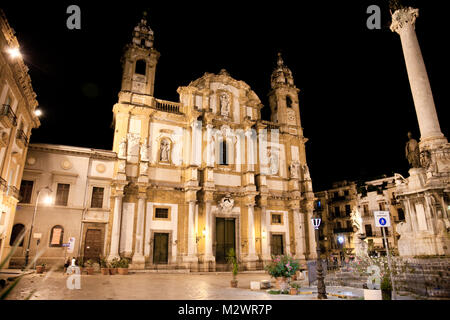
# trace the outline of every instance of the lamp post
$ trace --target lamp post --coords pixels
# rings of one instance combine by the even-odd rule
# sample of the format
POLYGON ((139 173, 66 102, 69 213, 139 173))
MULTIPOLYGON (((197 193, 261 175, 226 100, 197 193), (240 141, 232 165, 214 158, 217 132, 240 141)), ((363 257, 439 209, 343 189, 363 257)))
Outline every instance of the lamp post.
MULTIPOLYGON (((320 256, 321 252, 319 242, 319 228, 321 223, 321 219, 316 210, 316 213, 312 219, 311 218, 315 231, 316 246, 317 258, 317 286, 318 294, 317 298, 320 299, 327 299, 326 290, 323 273, 321 257, 320 256)), ((320 202, 319 200, 318 204, 319 210, 320 208, 320 202)))
MULTIPOLYGON (((24 269, 28 266, 29 258, 30 244, 33 233, 32 234, 36 215, 38 205, 39 201, 39 197, 41 193, 44 190, 48 190, 49 192, 53 192, 52 191, 48 186, 39 190, 37 194, 36 202, 34 211, 31 225, 30 230, 30 234, 28 239, 27 250, 26 248, 25 262, 24 269)), ((46 202, 48 205, 49 200, 47 200, 46 202)), ((49 199, 51 198, 46 198, 49 199)))

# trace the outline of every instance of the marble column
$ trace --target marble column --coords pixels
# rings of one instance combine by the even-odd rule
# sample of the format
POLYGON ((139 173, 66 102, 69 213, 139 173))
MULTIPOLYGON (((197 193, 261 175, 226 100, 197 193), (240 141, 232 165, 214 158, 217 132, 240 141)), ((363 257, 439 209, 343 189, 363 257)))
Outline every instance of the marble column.
POLYGON ((400 36, 411 89, 421 134, 421 147, 429 148, 431 146, 435 146, 447 142, 447 140, 441 132, 433 97, 425 65, 415 31, 415 23, 419 10, 414 8, 409 7, 397 10, 392 14, 391 30, 398 33, 400 36))
POLYGON ((261 209, 261 239, 262 255, 262 259, 265 260, 270 260, 270 253, 268 237, 269 237, 268 226, 268 222, 269 224, 267 217, 268 215, 266 211, 266 207, 264 205, 261 209))
POLYGON ((117 191, 116 193, 114 207, 113 223, 112 227, 111 240, 110 254, 109 254, 108 258, 109 262, 115 258, 120 258, 119 253, 120 228, 121 226, 122 207, 123 191, 117 191))
POLYGON ((206 201, 205 205, 206 205, 205 229, 206 230, 205 239, 205 260, 210 260, 213 256, 213 251, 212 246, 213 242, 212 242, 211 217, 211 201, 206 201))
POLYGON ((308 209, 307 218, 308 231, 309 245, 309 258, 312 259, 316 259, 317 256, 316 245, 315 230, 311 218, 312 220, 313 214, 313 209, 308 209))
POLYGON ((254 206, 255 205, 252 204, 248 205, 248 257, 248 261, 255 261, 259 258, 256 256, 255 243, 255 238, 254 217, 254 206))
POLYGON ((139 194, 138 199, 138 207, 136 227, 135 243, 135 247, 134 252, 132 259, 133 269, 145 269, 145 260, 143 252, 144 248, 144 219, 145 215, 146 195, 144 194, 139 194))
POLYGON ((295 241, 295 258, 297 259, 304 260, 306 259, 305 254, 306 249, 305 238, 305 231, 304 218, 303 213, 300 212, 299 209, 295 208, 294 210, 293 208, 294 222, 294 227, 295 233, 294 231, 295 241))
POLYGON ((195 201, 189 201, 188 225, 188 256, 191 257, 191 258, 195 256, 196 239, 195 228, 194 230, 195 224, 195 201))

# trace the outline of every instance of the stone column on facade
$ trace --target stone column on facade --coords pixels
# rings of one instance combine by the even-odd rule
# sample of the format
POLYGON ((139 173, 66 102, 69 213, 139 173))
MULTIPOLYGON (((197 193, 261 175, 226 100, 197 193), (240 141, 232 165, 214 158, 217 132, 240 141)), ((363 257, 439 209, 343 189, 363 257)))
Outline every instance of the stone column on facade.
POLYGON ((307 206, 307 219, 306 223, 308 227, 309 248, 309 259, 316 259, 317 257, 316 241, 315 234, 315 230, 312 223, 312 218, 314 214, 312 204, 311 206, 307 206))
POLYGON ((206 132, 207 140, 206 138, 207 143, 206 152, 206 162, 208 167, 213 167, 214 165, 214 158, 215 158, 212 151, 214 150, 213 142, 214 144, 213 135, 213 125, 211 124, 207 124, 206 128, 207 128, 206 132))
POLYGON ((418 15, 418 9, 409 7, 397 10, 392 14, 392 19, 391 30, 398 33, 400 36, 406 65, 418 121, 421 134, 421 149, 439 145, 447 142, 447 140, 441 132, 433 97, 425 65, 415 31, 415 22, 418 15))
POLYGON ((251 259, 257 260, 256 252, 255 247, 255 241, 254 210, 254 204, 250 204, 249 206, 248 204, 248 244, 249 248, 248 253, 248 258, 251 259))
POLYGON ((123 190, 116 190, 115 200, 114 205, 113 222, 111 236, 111 241, 110 252, 108 258, 109 262, 110 261, 116 258, 120 258, 119 253, 120 228, 121 227, 122 205, 123 194, 123 190))
POLYGON ((133 269, 145 269, 144 246, 144 222, 145 212, 146 198, 147 198, 145 193, 139 193, 138 200, 138 207, 136 227, 135 244, 134 255, 133 253, 132 261, 133 269))
POLYGON ((189 204, 188 209, 188 234, 187 238, 188 244, 188 248, 187 257, 183 260, 187 261, 192 262, 197 262, 198 260, 197 256, 196 255, 196 240, 195 219, 195 208, 196 202, 194 201, 189 201, 188 204, 189 204))
POLYGON ((306 247, 305 238, 305 232, 304 217, 303 215, 298 208, 294 208, 293 210, 294 220, 294 227, 295 233, 294 231, 295 241, 295 258, 298 259, 302 260, 306 260, 305 252, 306 247))
POLYGON ((268 229, 268 219, 267 217, 268 215, 266 211, 266 206, 262 206, 261 209, 261 241, 262 259, 263 261, 267 261, 271 259, 270 254, 268 236, 269 236, 268 229))
POLYGON ((213 251, 212 244, 213 246, 211 227, 211 219, 212 221, 211 212, 211 208, 212 202, 210 201, 206 201, 205 206, 206 210, 205 221, 205 233, 206 231, 205 238, 205 261, 209 261, 213 260, 213 251))

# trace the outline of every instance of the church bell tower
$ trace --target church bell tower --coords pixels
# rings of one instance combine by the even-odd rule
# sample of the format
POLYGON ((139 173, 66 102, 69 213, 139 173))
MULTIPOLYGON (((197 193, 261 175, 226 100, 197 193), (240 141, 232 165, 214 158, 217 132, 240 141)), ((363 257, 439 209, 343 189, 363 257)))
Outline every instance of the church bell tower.
POLYGON ((123 74, 121 91, 135 93, 145 95, 153 96, 154 92, 155 71, 158 59, 160 54, 157 50, 153 48, 154 38, 154 34, 151 28, 147 25, 146 12, 144 12, 142 19, 134 29, 133 34, 132 42, 125 47, 125 52, 122 59, 123 74))
POLYGON ((269 102, 271 110, 271 121, 284 125, 288 125, 301 127, 299 109, 298 94, 300 90, 294 85, 294 81, 291 70, 285 65, 280 53, 278 53, 277 65, 272 74, 271 79, 271 91, 269 94, 269 102))

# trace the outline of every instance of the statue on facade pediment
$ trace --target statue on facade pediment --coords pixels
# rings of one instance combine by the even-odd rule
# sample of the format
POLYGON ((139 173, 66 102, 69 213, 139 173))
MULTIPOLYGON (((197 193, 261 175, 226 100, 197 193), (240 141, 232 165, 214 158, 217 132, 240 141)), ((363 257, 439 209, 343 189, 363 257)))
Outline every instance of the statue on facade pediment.
POLYGON ((229 194, 226 195, 226 196, 221 199, 218 205, 222 212, 231 212, 231 211, 234 206, 234 199, 230 197, 232 196, 229 194))
POLYGON ((413 168, 421 168, 420 157, 419 145, 416 140, 412 138, 412 133, 408 131, 408 135, 409 141, 406 143, 405 150, 406 157, 412 169, 413 168))
POLYGON ((224 92, 222 93, 221 93, 219 97, 220 101, 220 111, 222 116, 229 116, 230 108, 230 99, 228 94, 224 92))
POLYGON ((124 136, 120 142, 119 147, 118 158, 124 159, 125 157, 126 159, 127 144, 127 140, 124 136))

